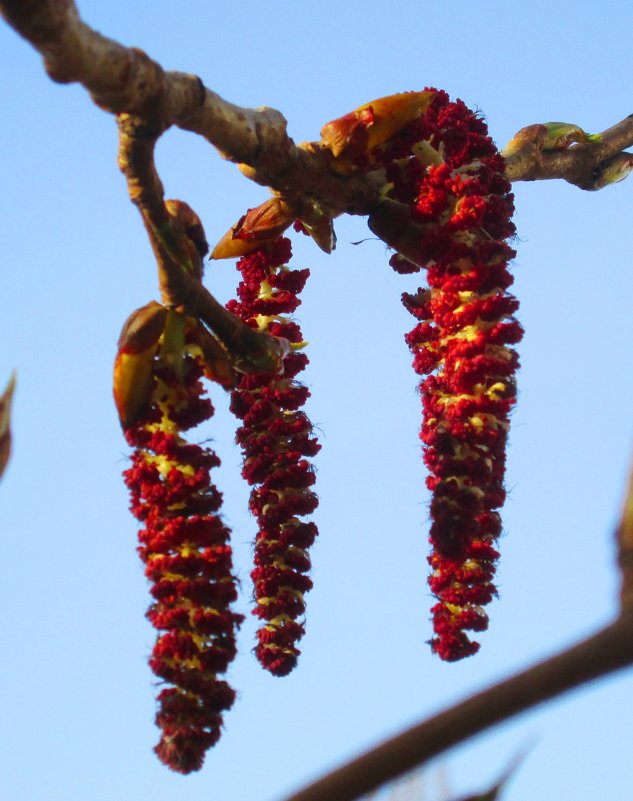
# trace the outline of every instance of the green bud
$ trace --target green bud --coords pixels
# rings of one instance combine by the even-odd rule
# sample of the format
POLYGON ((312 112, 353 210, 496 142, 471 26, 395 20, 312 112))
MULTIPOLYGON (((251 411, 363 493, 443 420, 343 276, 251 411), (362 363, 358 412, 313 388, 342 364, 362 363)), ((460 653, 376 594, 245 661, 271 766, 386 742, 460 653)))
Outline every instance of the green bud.
POLYGON ((542 150, 553 150, 566 149, 573 143, 584 143, 601 141, 601 137, 599 134, 591 135, 586 133, 583 129, 576 125, 558 122, 550 122, 542 125, 546 131, 545 137, 542 146, 542 150))

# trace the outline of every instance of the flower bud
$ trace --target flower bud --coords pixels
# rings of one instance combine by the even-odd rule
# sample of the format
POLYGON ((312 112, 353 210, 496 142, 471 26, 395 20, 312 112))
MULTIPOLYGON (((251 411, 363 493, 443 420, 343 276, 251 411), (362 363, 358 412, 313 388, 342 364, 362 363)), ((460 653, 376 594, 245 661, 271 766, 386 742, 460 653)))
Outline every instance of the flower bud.
POLYGON ((427 109, 435 96, 433 91, 397 93, 372 101, 341 117, 326 124, 321 130, 321 144, 330 150, 336 159, 350 160, 364 154, 394 137, 397 133, 427 109))
POLYGON ((574 143, 600 142, 602 137, 598 134, 587 134, 583 129, 576 125, 559 122, 550 122, 542 124, 533 124, 520 129, 502 151, 501 155, 506 158, 528 147, 532 147, 536 150, 564 150, 574 143))
POLYGON ((272 197, 259 206, 248 211, 221 239, 210 254, 212 259, 236 258, 249 254, 262 247, 268 242, 273 243, 293 222, 296 215, 284 201, 277 197, 272 197))
POLYGON ((596 190, 613 183, 617 183, 623 180, 630 174, 633 169, 633 154, 626 152, 622 152, 605 160, 596 168, 594 176, 594 183, 588 188, 596 190))
POLYGON ((151 302, 133 312, 124 324, 118 343, 118 349, 114 367, 114 397, 121 425, 125 429, 133 424, 146 407, 149 401, 154 383, 153 370, 153 361, 158 349, 158 344, 165 327, 167 316, 167 310, 155 301, 151 302))
POLYGON ((368 218, 368 228, 384 242, 406 259, 419 267, 424 266, 421 244, 424 228, 413 221, 409 208, 406 204, 393 200, 385 199, 372 211, 368 218))

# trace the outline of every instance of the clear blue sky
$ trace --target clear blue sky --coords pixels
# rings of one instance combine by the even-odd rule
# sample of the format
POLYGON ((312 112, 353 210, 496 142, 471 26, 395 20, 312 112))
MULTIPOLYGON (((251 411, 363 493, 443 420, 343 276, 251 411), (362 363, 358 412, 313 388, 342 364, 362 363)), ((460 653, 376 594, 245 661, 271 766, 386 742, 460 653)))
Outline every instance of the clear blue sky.
MULTIPOLYGON (((338 250, 328 258, 303 238, 297 239, 295 265, 313 269, 298 315, 309 347, 310 415, 320 428, 324 448, 317 458, 320 538, 313 551, 315 588, 308 596, 308 630, 298 671, 281 681, 263 673, 250 653, 254 623, 245 624, 230 679, 240 696, 201 773, 185 778, 169 773, 150 752, 155 740, 153 678, 146 663, 154 635, 144 618, 149 593, 135 549, 136 527, 120 475, 127 454, 111 398, 111 367, 120 326, 131 310, 158 296, 151 251, 116 164, 115 120, 93 106, 83 88, 54 85, 45 75, 38 55, 7 26, 0 24, 1 266, 0 383, 17 367, 14 458, 0 490, 2 573, 0 608, 0 796, 15 801, 273 801, 340 760, 482 686, 591 632, 615 614, 617 591, 613 539, 632 444, 631 257, 633 179, 592 195, 560 182, 515 185, 519 250, 514 269, 523 325, 519 401, 513 418, 498 600, 490 606, 491 626, 476 657, 452 666, 429 654, 426 493, 418 440, 420 404, 403 334, 412 325, 398 298, 419 281, 392 273, 380 241, 351 244, 369 235, 362 218, 338 221, 338 250)), ((238 105, 271 105, 284 112, 295 140, 316 139, 322 124, 380 95, 434 85, 486 113, 492 137, 502 146, 523 125, 560 119, 599 132, 630 113, 632 11, 629 2, 457 2, 254 2, 228 3, 83 0, 79 7, 87 23, 126 44, 140 46, 166 67, 200 74, 207 85, 238 105)), ((454 794, 485 786, 527 742, 535 745, 506 795, 509 800, 631 801, 632 673, 575 694, 453 752, 427 774, 430 791, 439 773, 454 794)), ((158 164, 168 195, 186 200, 200 214, 212 243, 244 212, 267 197, 198 137, 172 130, 159 145, 158 164)), ((218 412, 209 431, 224 462, 216 475, 234 537, 246 611, 249 596, 250 519, 226 399, 214 392, 218 412)), ((207 284, 223 301, 233 296, 237 275, 231 262, 208 266, 207 284)))

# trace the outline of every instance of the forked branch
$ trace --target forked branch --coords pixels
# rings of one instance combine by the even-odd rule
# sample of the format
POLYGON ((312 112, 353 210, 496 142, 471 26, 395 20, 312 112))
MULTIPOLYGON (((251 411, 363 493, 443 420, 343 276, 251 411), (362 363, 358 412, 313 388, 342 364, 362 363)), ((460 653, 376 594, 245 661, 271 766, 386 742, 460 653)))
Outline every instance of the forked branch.
MULTIPOLYGON (((157 138, 172 125, 203 135, 226 158, 239 164, 245 176, 271 188, 294 204, 312 200, 333 217, 341 213, 367 214, 377 200, 380 181, 372 174, 332 172, 333 153, 320 142, 296 145, 287 133, 284 115, 273 109, 244 109, 227 102, 192 75, 166 71, 140 50, 125 47, 93 30, 80 19, 74 0, 0 0, 0 10, 7 21, 43 55, 48 75, 58 82, 80 82, 91 94, 96 104, 119 117, 121 136, 120 163, 128 181, 132 200, 139 208, 157 256, 163 303, 203 320, 245 370, 267 370, 279 354, 272 338, 254 331, 231 317, 202 285, 196 270, 185 267, 194 257, 186 233, 166 208, 162 186, 154 167, 153 150, 157 138)), ((622 614, 617 621, 583 642, 468 699, 397 736, 295 794, 285 801, 352 801, 479 732, 573 688, 633 664, 633 615, 631 582, 633 542, 633 492, 631 488, 620 527, 620 564, 624 573, 622 614)), ((512 181, 562 178, 584 189, 595 190, 624 177, 633 167, 633 156, 623 151, 633 145, 633 117, 628 117, 598 136, 552 146, 537 127, 506 151, 507 175, 512 181)))
POLYGON ((219 150, 223 157, 241 165, 249 178, 284 194, 293 204, 297 197, 314 195, 335 216, 344 211, 360 213, 377 196, 371 181, 358 176, 344 177, 330 172, 331 153, 318 144, 297 145, 287 134, 285 117, 278 111, 270 108, 249 109, 234 105, 203 85, 199 77, 175 71, 166 71, 141 50, 125 47, 92 29, 80 19, 74 0, 0 0, 0 10, 7 22, 42 54, 47 72, 53 80, 64 83, 79 82, 87 89, 98 106, 114 114, 126 113, 138 117, 162 132, 173 125, 201 135, 219 150))
MULTIPOLYGON (((285 341, 252 329, 223 307, 202 283, 202 258, 207 249, 206 241, 197 250, 183 223, 170 213, 164 199, 163 187, 155 168, 154 149, 160 131, 138 118, 123 114, 118 116, 119 130, 119 165, 126 178, 130 197, 139 210, 157 260, 159 284, 162 304, 203 321, 213 332, 222 344, 235 369, 244 372, 277 371, 285 352, 285 341)), ((190 214, 199 227, 199 222, 189 208, 190 214)))
MULTIPOLYGON (((140 118, 162 131, 174 125, 201 135, 219 150, 223 157, 238 163, 246 176, 284 196, 292 207, 312 199, 331 218, 345 212, 365 215, 375 205, 381 181, 371 174, 342 175, 331 171, 332 153, 319 142, 296 144, 287 134, 285 117, 278 111, 270 108, 250 109, 236 106, 206 87, 198 77, 175 71, 166 71, 141 50, 126 47, 98 33, 81 20, 73 0, 0 0, 0 10, 7 22, 42 54, 48 74, 57 82, 80 82, 91 94, 96 104, 114 114, 126 113, 140 118)), ((601 140, 560 150, 544 150, 530 144, 509 156, 507 174, 511 181, 563 178, 584 189, 597 189, 614 181, 614 172, 622 176, 621 165, 609 161, 633 144, 633 118, 628 118, 604 132, 601 140)))

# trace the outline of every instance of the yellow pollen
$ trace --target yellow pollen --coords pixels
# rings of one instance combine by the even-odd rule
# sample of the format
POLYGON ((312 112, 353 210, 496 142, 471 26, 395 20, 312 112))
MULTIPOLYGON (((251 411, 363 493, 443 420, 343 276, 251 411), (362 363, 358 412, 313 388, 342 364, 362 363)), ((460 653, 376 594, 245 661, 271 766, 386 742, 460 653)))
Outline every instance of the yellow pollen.
POLYGON ((273 618, 268 621, 265 627, 268 630, 273 631, 281 627, 286 623, 293 623, 293 618, 289 615, 285 613, 281 613, 281 614, 273 618))
POLYGON ((261 645, 262 648, 270 650, 273 649, 276 651, 281 651, 282 653, 294 655, 294 651, 288 648, 281 648, 277 645, 273 643, 265 643, 261 645))
POLYGON ((184 475, 188 477, 195 475, 195 471, 192 466, 179 463, 163 455, 154 455, 147 453, 146 456, 146 460, 148 464, 154 464, 163 477, 167 476, 172 469, 177 469, 184 475))
MULTIPOLYGON (((287 586, 281 586, 279 589, 279 593, 284 592, 284 591, 291 594, 297 598, 300 602, 304 602, 304 595, 299 591, 287 586)), ((257 603, 262 606, 267 606, 277 601, 278 596, 273 597, 263 597, 258 599, 257 603)))

